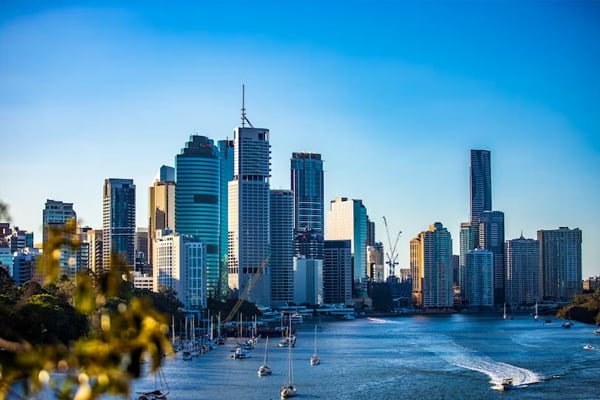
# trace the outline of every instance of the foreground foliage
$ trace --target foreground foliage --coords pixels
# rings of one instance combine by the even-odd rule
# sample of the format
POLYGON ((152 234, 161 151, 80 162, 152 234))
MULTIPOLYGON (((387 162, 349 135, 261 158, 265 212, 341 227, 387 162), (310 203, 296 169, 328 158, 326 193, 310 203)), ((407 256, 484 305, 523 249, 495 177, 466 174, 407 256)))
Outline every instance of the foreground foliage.
POLYGON ((0 317, 3 322, 0 331, 0 398, 19 398, 19 394, 14 391, 14 382, 22 382, 24 398, 46 386, 55 391, 57 398, 82 400, 98 398, 102 393, 129 396, 131 380, 140 376, 141 362, 148 358, 152 372, 160 367, 163 355, 173 353, 168 337, 167 317, 156 308, 172 312, 175 307, 170 300, 164 301, 165 296, 154 297, 148 293, 133 292, 129 281, 129 268, 120 257, 113 257, 110 270, 96 277, 82 271, 73 282, 59 278, 60 272, 59 262, 62 248, 76 250, 79 246, 78 237, 75 233, 76 224, 73 220, 62 227, 51 227, 48 232, 48 239, 37 267, 45 278, 44 285, 31 282, 18 289, 10 281, 10 277, 0 267, 0 317))

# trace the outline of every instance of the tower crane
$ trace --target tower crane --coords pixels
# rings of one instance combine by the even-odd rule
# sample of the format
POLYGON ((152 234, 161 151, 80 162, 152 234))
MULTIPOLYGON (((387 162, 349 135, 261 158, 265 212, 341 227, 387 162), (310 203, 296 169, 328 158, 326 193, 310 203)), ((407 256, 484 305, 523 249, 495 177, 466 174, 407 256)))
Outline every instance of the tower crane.
POLYGON ((269 256, 267 256, 261 263, 257 269, 254 273, 250 278, 243 292, 239 296, 237 301, 232 309, 225 319, 224 323, 231 321, 241 306, 243 302, 249 295, 251 290, 255 284, 261 276, 264 269, 267 265, 269 261, 269 256))
POLYGON ((397 257, 398 259, 398 255, 396 251, 400 236, 403 231, 398 231, 397 235, 392 246, 392 242, 387 221, 385 216, 383 216, 384 223, 386 230, 387 235, 389 252, 386 252, 385 255, 387 259, 386 263, 389 268, 389 276, 395 276, 395 269, 398 264, 397 257))

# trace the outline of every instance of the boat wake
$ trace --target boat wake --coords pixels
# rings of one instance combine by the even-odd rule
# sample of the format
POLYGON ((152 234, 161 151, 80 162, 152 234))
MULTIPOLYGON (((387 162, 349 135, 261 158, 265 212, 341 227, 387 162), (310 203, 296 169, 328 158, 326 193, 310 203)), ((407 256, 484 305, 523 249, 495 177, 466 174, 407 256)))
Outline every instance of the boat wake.
POLYGON ((390 324, 393 322, 391 321, 382 319, 373 317, 367 317, 367 320, 374 323, 381 324, 390 324))
POLYGON ((542 376, 530 370, 509 364, 496 361, 476 351, 465 348, 455 343, 449 338, 439 338, 431 347, 426 349, 433 352, 449 363, 458 367, 476 371, 487 375, 490 379, 490 383, 499 388, 502 381, 507 378, 512 378, 514 387, 524 387, 528 385, 540 382, 544 380, 542 376))

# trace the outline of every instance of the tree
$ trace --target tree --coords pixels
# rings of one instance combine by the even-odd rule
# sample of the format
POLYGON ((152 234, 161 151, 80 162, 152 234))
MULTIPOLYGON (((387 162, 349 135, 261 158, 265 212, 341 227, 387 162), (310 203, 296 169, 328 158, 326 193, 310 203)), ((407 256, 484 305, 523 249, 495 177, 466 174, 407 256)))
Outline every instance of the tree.
MULTIPOLYGON (((14 328, 14 338, 8 330, 0 330, 0 360, 2 367, 0 378, 0 400, 7 395, 15 381, 27 379, 26 396, 46 385, 53 388, 60 399, 74 398, 78 400, 94 399, 105 393, 128 396, 131 380, 140 376, 142 358, 150 358, 151 371, 155 371, 160 366, 163 354, 171 353, 172 349, 166 335, 168 328, 165 317, 156 311, 149 299, 130 297, 128 301, 120 301, 128 282, 123 283, 123 276, 129 278, 129 270, 123 259, 118 257, 112 257, 110 270, 97 281, 85 272, 79 273, 74 282, 74 287, 59 283, 59 262, 62 249, 69 248, 76 251, 79 245, 75 221, 70 221, 61 227, 49 227, 48 238, 38 263, 38 268, 45 277, 46 293, 31 293, 19 309, 9 303, 14 292, 13 287, 0 268, 0 287, 6 298, 0 301, 0 317, 2 321, 11 320, 4 318, 20 313, 19 324, 29 324, 14 328), (58 370, 64 373, 65 379, 59 384, 51 373, 58 370), (68 288, 73 291, 67 297, 64 290, 68 288), (115 307, 109 307, 109 303, 116 299, 115 307)), ((0 218, 4 211, 0 206, 0 218)), ((18 396, 11 392, 12 397, 18 396)))

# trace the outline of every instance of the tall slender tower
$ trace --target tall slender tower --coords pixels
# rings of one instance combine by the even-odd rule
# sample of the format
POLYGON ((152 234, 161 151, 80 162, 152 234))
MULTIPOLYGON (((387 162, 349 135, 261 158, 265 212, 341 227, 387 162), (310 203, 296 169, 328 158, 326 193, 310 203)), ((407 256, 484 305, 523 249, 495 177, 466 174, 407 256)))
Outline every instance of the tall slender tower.
POLYGON ((192 235, 206 244, 206 284, 208 297, 218 297, 220 271, 219 252, 220 233, 219 229, 220 221, 220 209, 219 205, 220 187, 220 162, 218 149, 214 144, 212 140, 204 136, 192 135, 186 145, 176 157, 175 216, 175 228, 177 233, 184 235, 192 235))
POLYGON ((492 211, 492 205, 491 171, 490 160, 490 151, 486 150, 471 150, 470 155, 470 196, 471 222, 479 222, 480 216, 483 211, 492 211))
POLYGON ((220 251, 219 258, 220 266, 219 289, 219 294, 222 299, 227 298, 228 294, 228 203, 228 183, 233 179, 234 171, 234 141, 227 139, 218 141, 219 152, 221 173, 220 192, 220 251))
POLYGON ((262 305, 270 305, 270 271, 269 267, 270 239, 270 156, 269 129, 255 128, 247 120, 244 103, 242 109, 242 126, 234 129, 234 176, 228 187, 228 210, 229 248, 228 261, 229 273, 228 280, 230 289, 237 290, 240 298, 262 305), (251 127, 245 127, 247 122, 251 127))
POLYGON ((271 280, 271 302, 274 304, 284 305, 287 303, 294 301, 294 274, 293 270, 294 266, 293 259, 294 254, 293 225, 294 214, 293 210, 294 198, 293 192, 288 190, 271 190, 270 230, 271 238, 271 253, 269 261, 271 280))
POLYGON ((102 259, 103 263, 103 270, 109 270, 111 261, 111 255, 122 255, 130 269, 134 269, 135 219, 136 204, 135 201, 135 185, 132 179, 121 179, 109 178, 105 180, 103 194, 103 255, 102 259))
POLYGON ((323 163, 320 154, 307 152, 293 152, 291 160, 291 189, 294 194, 294 227, 296 234, 296 255, 303 256, 309 259, 323 259, 324 211, 324 186, 323 163))

